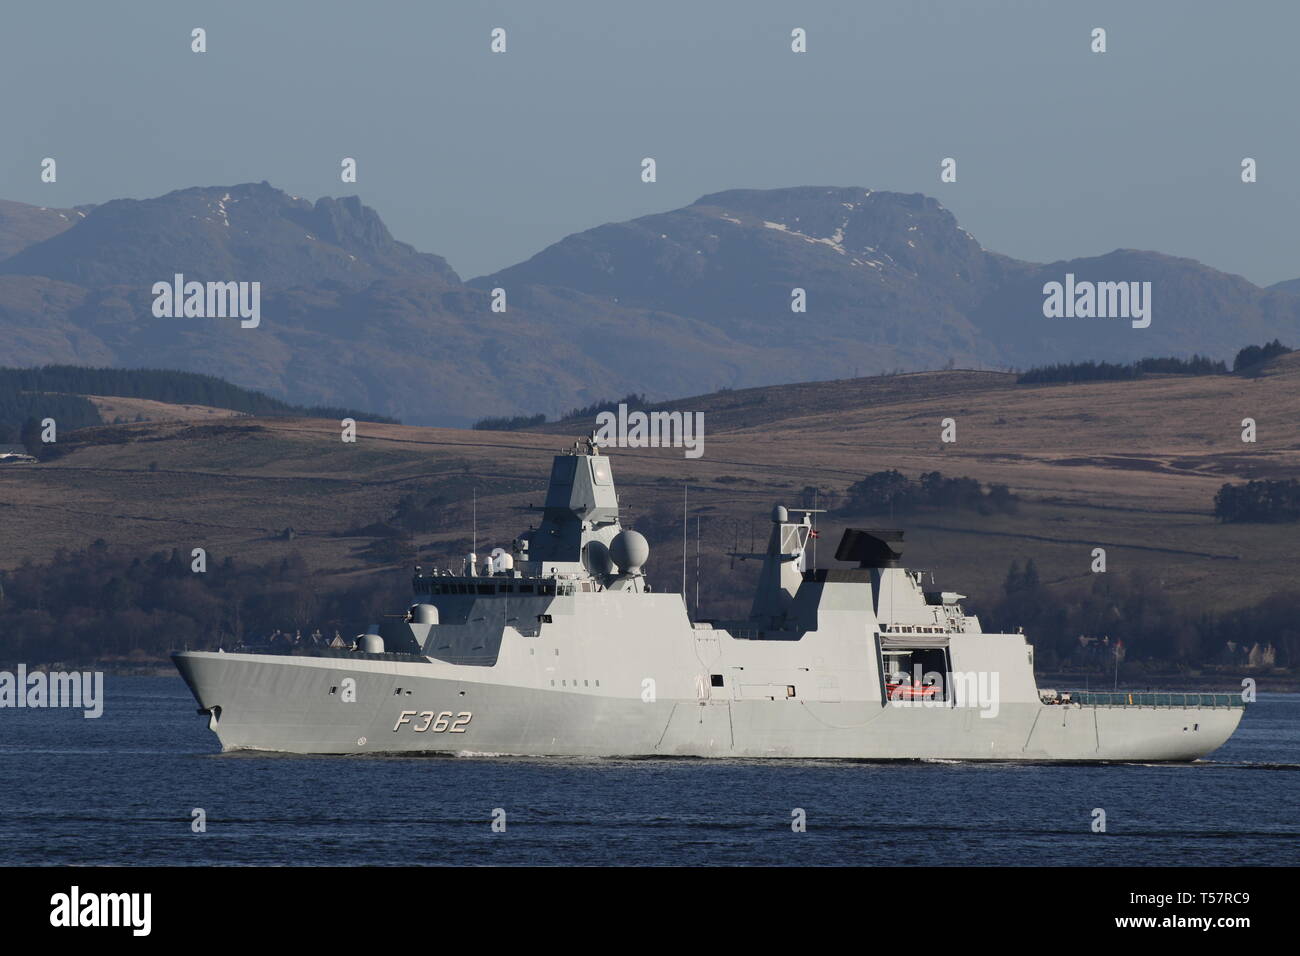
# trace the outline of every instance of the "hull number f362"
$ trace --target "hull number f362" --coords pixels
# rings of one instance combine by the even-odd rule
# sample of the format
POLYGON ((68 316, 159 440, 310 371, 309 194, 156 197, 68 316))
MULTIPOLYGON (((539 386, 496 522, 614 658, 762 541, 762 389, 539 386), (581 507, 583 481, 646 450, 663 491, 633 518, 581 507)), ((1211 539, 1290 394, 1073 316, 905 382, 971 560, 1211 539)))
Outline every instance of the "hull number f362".
POLYGON ((393 729, 396 733, 404 724, 411 727, 415 732, 454 733, 463 733, 472 717, 472 712, 443 712, 437 713, 430 711, 421 712, 413 711, 402 711, 393 729))

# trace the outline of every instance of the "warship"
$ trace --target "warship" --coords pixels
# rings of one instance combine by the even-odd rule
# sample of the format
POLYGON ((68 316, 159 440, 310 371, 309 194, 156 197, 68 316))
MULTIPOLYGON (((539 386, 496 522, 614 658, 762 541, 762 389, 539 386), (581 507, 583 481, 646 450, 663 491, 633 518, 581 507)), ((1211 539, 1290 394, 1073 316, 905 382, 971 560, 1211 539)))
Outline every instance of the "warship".
POLYGON ((480 559, 471 553, 457 569, 415 569, 410 610, 358 637, 353 647, 265 648, 177 652, 172 657, 224 750, 258 750, 313 754, 402 753, 626 757, 911 759, 1021 761, 1190 761, 1214 751, 1232 735, 1245 709, 1239 694, 1068 693, 1037 687, 1031 646, 1023 634, 985 633, 956 592, 925 590, 923 573, 902 567, 903 533, 893 529, 847 529, 834 556, 843 567, 819 568, 809 560, 814 510, 774 507, 766 551, 735 556, 762 561, 752 605, 746 620, 691 620, 684 594, 656 592, 645 580, 649 546, 644 536, 622 526, 611 461, 592 437, 555 456, 538 526, 480 559))

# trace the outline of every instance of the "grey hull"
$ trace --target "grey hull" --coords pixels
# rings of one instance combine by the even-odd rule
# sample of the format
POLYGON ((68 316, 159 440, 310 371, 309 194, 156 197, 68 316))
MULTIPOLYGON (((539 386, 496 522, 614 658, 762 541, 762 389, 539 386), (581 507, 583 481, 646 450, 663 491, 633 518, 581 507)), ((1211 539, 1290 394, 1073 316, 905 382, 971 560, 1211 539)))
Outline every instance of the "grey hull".
POLYGON ((924 573, 901 567, 902 531, 847 529, 835 559, 858 564, 851 568, 808 568, 812 512, 775 507, 766 551, 734 557, 763 561, 749 617, 738 621, 691 621, 681 595, 653 593, 644 576, 649 542, 621 525, 610 462, 591 443, 555 457, 541 523, 483 560, 468 554, 462 571, 413 569, 413 604, 402 621, 374 626, 349 649, 295 646, 304 654, 183 652, 174 658, 224 748, 310 753, 487 753, 533 755, 1086 761, 1108 760, 1187 761, 1208 754, 1226 741, 1241 719, 1242 703, 1225 695, 1193 695, 1142 707, 1142 694, 1119 701, 1077 699, 1036 687, 1032 649, 1023 634, 985 633, 956 592, 924 590, 924 573))
POLYGON ((402 753, 495 754, 546 756, 693 756, 697 757, 1079 761, 1191 761, 1216 749, 1230 737, 1241 717, 1241 708, 1121 707, 1003 703, 996 716, 982 717, 980 708, 857 701, 692 699, 645 700, 606 688, 527 688, 482 681, 481 676, 438 672, 483 670, 435 662, 359 661, 292 656, 187 652, 175 655, 175 662, 210 720, 224 750, 265 750, 309 754, 402 753), (343 702, 337 689, 348 676, 355 681, 355 701, 343 702))

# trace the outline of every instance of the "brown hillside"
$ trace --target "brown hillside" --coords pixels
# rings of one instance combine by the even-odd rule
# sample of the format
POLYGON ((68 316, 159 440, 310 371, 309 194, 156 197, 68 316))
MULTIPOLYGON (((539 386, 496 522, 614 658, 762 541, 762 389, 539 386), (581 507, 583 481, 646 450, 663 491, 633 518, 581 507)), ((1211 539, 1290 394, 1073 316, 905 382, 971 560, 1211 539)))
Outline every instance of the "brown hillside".
MULTIPOLYGON (((910 477, 932 470, 1006 484, 1024 499, 1019 515, 986 517, 966 511, 909 518, 909 561, 979 601, 992 601, 1011 560, 1033 557, 1047 583, 1087 582, 1091 548, 1107 547, 1110 574, 1149 573, 1182 601, 1206 608, 1237 607, 1294 585, 1295 526, 1219 525, 1210 515, 1214 493, 1225 481, 1300 475, 1300 354, 1272 362, 1259 376, 1155 377, 1136 381, 1059 386, 1017 386, 1010 375, 976 372, 937 372, 725 392, 658 406, 705 412, 705 454, 692 461, 673 449, 610 450, 625 504, 654 547, 650 564, 661 587, 680 583, 682 483, 688 483, 691 513, 701 515, 704 612, 712 591, 726 591, 724 550, 749 547, 750 521, 760 542, 771 504, 812 505, 803 490, 812 485, 823 502, 869 472, 895 467, 910 477), (1242 444, 1240 422, 1247 416, 1258 421, 1259 442, 1242 444), (957 443, 940 443, 940 421, 956 419, 957 443)), ((470 499, 477 489, 479 546, 505 545, 532 518, 514 509, 542 498, 551 455, 591 423, 530 432, 492 432, 361 424, 357 445, 342 444, 336 423, 321 420, 241 418, 226 422, 164 422, 89 429, 68 437, 65 456, 36 466, 0 468, 0 516, 6 531, 1 567, 47 558, 57 548, 77 548, 99 538, 140 551, 205 546, 213 556, 257 560, 297 551, 325 575, 351 575, 370 568, 359 553, 376 539, 338 534, 388 519, 403 495, 445 499, 440 528, 414 536, 427 564, 438 551, 459 554, 471 536, 470 499), (278 536, 287 526, 295 530, 293 541, 278 536)), ((882 519, 827 515, 821 520, 824 564, 844 524, 882 523, 882 519)))

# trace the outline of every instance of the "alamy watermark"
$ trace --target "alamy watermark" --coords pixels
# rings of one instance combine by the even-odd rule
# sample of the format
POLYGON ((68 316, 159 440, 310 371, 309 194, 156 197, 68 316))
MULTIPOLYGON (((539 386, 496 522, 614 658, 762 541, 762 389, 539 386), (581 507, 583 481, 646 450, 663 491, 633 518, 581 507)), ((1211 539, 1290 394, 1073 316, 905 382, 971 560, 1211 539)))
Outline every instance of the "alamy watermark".
POLYGON ((1050 318, 1129 318, 1133 328, 1147 328, 1151 325, 1152 285, 1151 281, 1108 282, 1076 281, 1073 273, 1067 273, 1064 282, 1050 281, 1043 285, 1043 316, 1050 318))
POLYGON ((998 671, 952 672, 946 675, 938 671, 922 671, 921 664, 914 664, 912 676, 898 670, 886 678, 886 694, 889 702, 896 705, 921 708, 950 707, 955 699, 961 706, 979 708, 981 718, 996 718, 1000 711, 1000 675, 998 671), (952 693, 945 693, 945 686, 951 689, 952 693))
POLYGON ((0 708, 81 708, 86 719, 99 718, 103 712, 103 672, 52 672, 34 671, 29 673, 25 664, 18 664, 16 672, 0 671, 0 708))
POLYGON ((619 403, 616 411, 602 411, 596 417, 595 443, 602 447, 641 448, 648 447, 679 447, 685 449, 685 457, 692 459, 702 457, 704 442, 704 412, 629 411, 626 403, 619 403))
POLYGON ((97 893, 83 892, 79 886, 73 884, 67 893, 56 893, 50 898, 51 911, 49 920, 52 927, 60 928, 95 927, 113 927, 130 928, 134 937, 148 936, 151 931, 152 894, 148 892, 97 893))
POLYGON ((241 328, 257 328, 260 323, 260 281, 201 282, 184 280, 183 274, 176 273, 172 282, 161 281, 153 284, 151 292, 155 297, 151 313, 158 318, 214 318, 239 317, 241 328))

